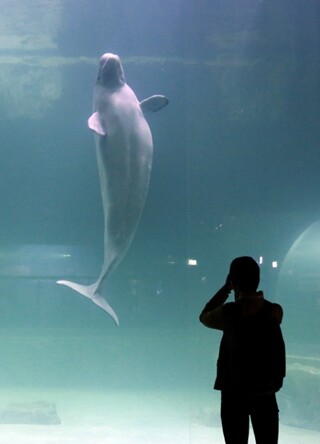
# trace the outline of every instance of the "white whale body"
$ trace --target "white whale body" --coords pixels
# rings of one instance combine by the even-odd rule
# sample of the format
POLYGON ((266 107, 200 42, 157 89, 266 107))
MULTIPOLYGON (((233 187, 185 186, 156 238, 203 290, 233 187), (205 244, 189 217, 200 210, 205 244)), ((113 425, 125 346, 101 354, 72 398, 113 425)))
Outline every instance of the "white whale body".
POLYGON ((147 122, 144 117, 143 112, 148 111, 157 111, 168 104, 168 99, 163 96, 157 95, 139 102, 134 92, 126 83, 123 68, 119 56, 107 52, 101 57, 96 85, 94 90, 93 113, 88 120, 88 125, 94 134, 104 215, 104 261, 99 277, 95 283, 87 286, 64 280, 56 282, 69 287, 91 300, 110 315, 118 326, 119 322, 117 315, 102 294, 103 283, 108 275, 119 263, 126 253, 134 236, 144 205, 148 190, 152 163, 153 145, 151 132, 147 122))

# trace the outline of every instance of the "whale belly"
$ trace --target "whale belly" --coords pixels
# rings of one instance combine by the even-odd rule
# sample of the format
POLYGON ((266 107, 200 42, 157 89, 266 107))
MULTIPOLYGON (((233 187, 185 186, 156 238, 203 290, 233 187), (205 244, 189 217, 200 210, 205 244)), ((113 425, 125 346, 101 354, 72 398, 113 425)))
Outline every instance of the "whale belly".
POLYGON ((147 123, 141 114, 139 121, 133 124, 122 122, 117 129, 112 131, 110 135, 102 136, 96 135, 96 148, 105 221, 105 241, 106 253, 114 248, 117 250, 118 262, 126 251, 132 239, 143 209, 148 189, 152 162, 152 153, 153 149, 151 132, 147 123))

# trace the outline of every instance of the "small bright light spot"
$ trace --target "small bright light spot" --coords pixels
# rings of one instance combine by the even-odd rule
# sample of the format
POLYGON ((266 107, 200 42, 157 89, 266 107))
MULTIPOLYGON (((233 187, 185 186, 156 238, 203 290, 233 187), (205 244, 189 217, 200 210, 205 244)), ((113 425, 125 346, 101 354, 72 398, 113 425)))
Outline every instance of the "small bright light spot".
POLYGON ((172 265, 174 265, 176 262, 172 256, 170 255, 168 255, 167 259, 169 264, 172 265))
POLYGON ((188 259, 188 265, 191 266, 197 266, 197 260, 195 259, 188 259))
POLYGON ((272 268, 277 268, 278 266, 278 262, 276 261, 272 261, 272 268))
POLYGON ((71 254, 62 254, 62 257, 66 258, 71 257, 71 254))
POLYGON ((262 265, 263 264, 263 260, 264 260, 263 256, 260 256, 259 259, 259 265, 262 265))

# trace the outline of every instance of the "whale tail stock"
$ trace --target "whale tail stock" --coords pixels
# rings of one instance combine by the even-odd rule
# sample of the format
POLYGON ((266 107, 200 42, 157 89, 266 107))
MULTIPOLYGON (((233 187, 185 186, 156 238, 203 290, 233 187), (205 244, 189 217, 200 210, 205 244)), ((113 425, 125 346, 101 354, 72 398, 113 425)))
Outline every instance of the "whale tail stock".
POLYGON ((97 284, 89 285, 83 285, 79 284, 69 281, 63 280, 59 280, 56 284, 64 285, 74 290, 84 296, 88 298, 99 307, 109 314, 115 322, 117 326, 119 326, 119 322, 118 318, 116 314, 112 308, 105 299, 97 290, 98 289, 97 284))

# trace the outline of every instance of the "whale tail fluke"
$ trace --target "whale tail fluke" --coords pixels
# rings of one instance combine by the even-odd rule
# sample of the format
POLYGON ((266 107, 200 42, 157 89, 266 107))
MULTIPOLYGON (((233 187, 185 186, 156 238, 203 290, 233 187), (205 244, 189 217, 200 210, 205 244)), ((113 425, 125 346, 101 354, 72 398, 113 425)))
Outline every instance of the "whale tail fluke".
POLYGON ((59 280, 56 284, 64 285, 72 289, 91 300, 99 307, 109 314, 115 322, 117 326, 119 326, 119 322, 118 318, 116 314, 112 308, 105 299, 100 293, 96 292, 98 286, 95 284, 87 286, 64 280, 59 280))

